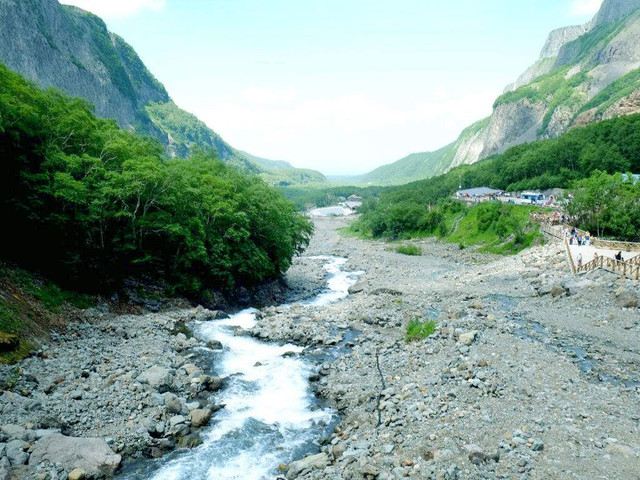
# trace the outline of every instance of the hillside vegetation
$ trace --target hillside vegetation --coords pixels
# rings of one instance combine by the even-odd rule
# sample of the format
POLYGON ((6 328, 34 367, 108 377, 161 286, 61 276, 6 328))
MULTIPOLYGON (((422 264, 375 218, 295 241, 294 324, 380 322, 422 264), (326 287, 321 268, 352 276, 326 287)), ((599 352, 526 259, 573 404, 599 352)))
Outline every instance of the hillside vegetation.
MULTIPOLYGON (((408 235, 431 234, 435 232, 444 237, 452 234, 449 198, 458 188, 460 183, 465 188, 484 186, 510 191, 533 189, 567 188, 599 171, 611 173, 633 171, 640 172, 640 115, 632 115, 601 122, 580 128, 576 128, 556 139, 539 141, 514 147, 502 154, 468 166, 461 166, 444 175, 398 187, 391 188, 381 192, 378 199, 371 199, 362 206, 363 215, 355 228, 370 235, 397 238, 408 235)), ((501 215, 513 215, 516 210, 505 210, 501 215)), ((451 241, 463 240, 451 235, 451 241)))
POLYGON ((0 65, 0 212, 11 231, 2 236, 0 254, 6 259, 40 271, 69 287, 87 290, 104 290, 116 285, 126 277, 148 274, 166 280, 173 291, 196 293, 208 288, 229 289, 274 278, 289 267, 292 257, 308 243, 312 227, 307 220, 295 214, 293 205, 255 176, 248 177, 225 165, 209 153, 195 153, 190 159, 166 159, 161 143, 119 129, 114 121, 95 118, 87 101, 70 98, 54 90, 42 90, 0 65))

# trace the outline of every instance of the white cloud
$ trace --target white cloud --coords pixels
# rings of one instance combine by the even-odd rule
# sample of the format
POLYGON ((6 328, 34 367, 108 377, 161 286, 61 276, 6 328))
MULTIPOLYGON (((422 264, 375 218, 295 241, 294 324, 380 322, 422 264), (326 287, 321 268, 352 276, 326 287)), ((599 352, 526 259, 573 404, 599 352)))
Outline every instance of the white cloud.
POLYGON ((601 6, 604 0, 572 0, 569 9, 569 14, 572 16, 582 16, 593 15, 597 13, 601 6))
POLYGON ((152 10, 157 11, 163 9, 166 4, 166 0, 60 0, 63 4, 74 5, 78 7, 91 12, 103 18, 120 18, 132 16, 144 10, 152 10))

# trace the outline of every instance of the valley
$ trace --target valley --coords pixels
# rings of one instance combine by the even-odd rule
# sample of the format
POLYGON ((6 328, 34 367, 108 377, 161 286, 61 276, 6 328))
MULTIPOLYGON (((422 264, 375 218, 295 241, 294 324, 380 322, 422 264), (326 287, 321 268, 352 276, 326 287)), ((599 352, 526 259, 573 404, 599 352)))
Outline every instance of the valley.
MULTIPOLYGON (((220 328, 227 322, 223 314, 200 308, 134 316, 115 316, 102 306, 87 311, 85 320, 73 326, 50 347, 21 363, 12 387, 1 399, 0 426, 11 442, 32 441, 37 450, 39 439, 60 429, 68 435, 107 437, 126 467, 135 457, 167 455, 171 445, 194 446, 194 452, 215 446, 209 440, 236 404, 221 405, 230 379, 211 377, 216 364, 215 348, 225 350, 248 335, 272 343, 279 352, 264 365, 276 364, 292 353, 311 365, 310 386, 326 407, 335 408, 340 417, 334 431, 317 438, 322 443, 309 451, 310 457, 291 459, 282 469, 287 478, 461 478, 592 478, 599 475, 631 479, 640 466, 640 421, 636 406, 640 392, 637 303, 640 298, 638 284, 599 270, 575 280, 567 268, 561 244, 538 246, 511 257, 484 254, 431 240, 413 241, 424 253, 418 257, 394 253, 387 243, 341 236, 337 231, 353 220, 340 218, 316 218, 316 232, 305 255, 297 259, 285 278, 291 287, 288 307, 266 307, 257 312, 257 323, 244 322, 207 347, 208 337, 190 338, 185 328, 220 328), (300 301, 325 283, 323 264, 328 255, 346 258, 345 271, 362 273, 346 298, 314 304, 300 301), (406 341, 407 322, 435 320, 435 332, 423 339, 406 341), (210 428, 196 418, 200 408, 209 412, 210 428), (338 356, 325 356, 336 345, 343 345, 338 356), (637 306, 620 302, 633 296, 637 306), (46 420, 46 411, 59 421, 46 420)), ((36 470, 62 479, 59 467, 29 461, 30 466, 17 469, 19 479, 36 470)), ((241 478, 265 478, 247 468, 241 478)), ((172 464, 191 453, 179 451, 172 464)), ((128 470, 128 478, 149 478, 128 470)), ((4 366, 4 378, 16 367, 4 366)))

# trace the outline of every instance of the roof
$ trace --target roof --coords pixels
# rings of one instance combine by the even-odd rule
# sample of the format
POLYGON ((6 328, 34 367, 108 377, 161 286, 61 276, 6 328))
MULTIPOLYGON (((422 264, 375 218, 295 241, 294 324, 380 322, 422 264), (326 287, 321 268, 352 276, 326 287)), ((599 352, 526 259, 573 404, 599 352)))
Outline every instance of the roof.
POLYGON ((493 195, 497 194, 502 193, 502 191, 493 189, 486 187, 480 187, 464 190, 457 191, 457 195, 462 196, 482 196, 493 195))

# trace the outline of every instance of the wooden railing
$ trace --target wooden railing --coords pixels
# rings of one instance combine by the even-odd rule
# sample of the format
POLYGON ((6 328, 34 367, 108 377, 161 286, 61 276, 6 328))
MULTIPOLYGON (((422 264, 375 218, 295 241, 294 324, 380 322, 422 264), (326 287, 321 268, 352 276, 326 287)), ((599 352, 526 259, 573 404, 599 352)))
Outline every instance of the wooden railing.
POLYGON ((595 238, 592 243, 596 247, 604 249, 617 251, 636 252, 640 252, 640 243, 606 240, 595 238))
POLYGON ((604 269, 631 279, 640 280, 640 256, 633 257, 633 258, 626 261, 622 261, 607 257, 601 256, 591 261, 577 267, 573 265, 573 262, 569 251, 570 264, 574 274, 583 273, 600 268, 604 269))

